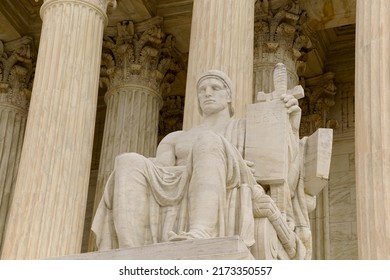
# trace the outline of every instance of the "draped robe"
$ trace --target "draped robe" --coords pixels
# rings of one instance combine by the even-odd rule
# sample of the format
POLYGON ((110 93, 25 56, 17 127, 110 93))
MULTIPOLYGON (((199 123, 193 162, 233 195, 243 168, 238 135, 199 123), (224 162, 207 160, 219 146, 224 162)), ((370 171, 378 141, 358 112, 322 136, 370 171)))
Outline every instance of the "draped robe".
POLYGON ((206 238, 239 235, 248 247, 254 244, 254 220, 252 210, 252 191, 263 191, 253 177, 251 172, 242 157, 244 147, 245 129, 245 121, 231 119, 222 135, 210 131, 200 135, 194 144, 188 157, 186 166, 175 166, 163 167, 156 165, 154 159, 149 159, 134 153, 122 154, 116 158, 115 168, 107 182, 103 197, 99 205, 93 222, 92 229, 96 235, 96 239, 99 250, 106 250, 127 247, 133 247, 168 241, 170 232, 183 233, 194 238, 206 238))

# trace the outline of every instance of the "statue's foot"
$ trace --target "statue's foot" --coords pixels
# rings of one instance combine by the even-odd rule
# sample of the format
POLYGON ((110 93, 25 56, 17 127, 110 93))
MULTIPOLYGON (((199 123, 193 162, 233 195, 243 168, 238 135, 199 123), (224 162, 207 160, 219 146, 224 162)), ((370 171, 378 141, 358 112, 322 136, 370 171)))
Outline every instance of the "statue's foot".
POLYGON ((172 242, 179 241, 183 241, 193 239, 193 237, 188 234, 184 232, 180 234, 176 234, 175 232, 171 231, 169 232, 168 233, 168 241, 172 242))

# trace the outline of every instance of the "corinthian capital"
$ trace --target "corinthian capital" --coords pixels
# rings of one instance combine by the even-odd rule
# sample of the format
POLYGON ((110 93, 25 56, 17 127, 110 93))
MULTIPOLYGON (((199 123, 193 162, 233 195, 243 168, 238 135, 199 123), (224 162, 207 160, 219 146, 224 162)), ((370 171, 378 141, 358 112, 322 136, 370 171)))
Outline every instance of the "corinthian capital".
POLYGON ((334 83, 334 73, 328 71, 327 73, 310 78, 304 80, 305 96, 300 102, 300 106, 302 109, 302 115, 300 135, 307 135, 313 133, 317 129, 321 127, 333 128, 337 128, 338 124, 336 120, 332 120, 327 117, 331 107, 335 105, 335 101, 334 98, 337 92, 337 88, 334 83))
POLYGON ((311 39, 302 32, 302 24, 305 18, 305 13, 301 8, 297 0, 257 0, 255 4, 255 52, 254 54, 255 60, 267 59, 269 56, 276 59, 275 63, 282 61, 287 64, 287 68, 293 68, 293 63, 298 72, 304 67, 303 62, 305 58, 305 54, 312 49, 311 39))
POLYGON ((33 60, 34 54, 32 50, 32 39, 29 37, 24 37, 10 42, 4 43, 0 40, 0 103, 5 103, 17 106, 27 110, 28 100, 30 95, 32 86, 33 64, 33 60))
POLYGON ((160 92, 161 83, 171 80, 171 76, 176 74, 182 69, 182 65, 180 61, 180 55, 175 47, 175 39, 172 35, 168 35, 163 32, 162 25, 162 18, 156 17, 143 22, 137 23, 130 21, 119 22, 115 29, 108 29, 104 38, 102 59, 101 80, 109 88, 130 83, 145 86, 160 92))

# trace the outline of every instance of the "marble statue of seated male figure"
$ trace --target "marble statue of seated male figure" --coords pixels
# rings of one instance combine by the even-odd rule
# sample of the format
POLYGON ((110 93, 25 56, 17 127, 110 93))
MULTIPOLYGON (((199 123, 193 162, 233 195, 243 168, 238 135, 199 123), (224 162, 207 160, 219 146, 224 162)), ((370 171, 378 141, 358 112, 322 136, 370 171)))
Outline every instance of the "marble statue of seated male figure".
MULTIPOLYGON (((251 163, 244 160, 243 155, 245 131, 245 120, 232 119, 232 82, 222 71, 210 70, 201 75, 197 84, 198 103, 203 123, 187 131, 177 131, 166 136, 158 146, 156 158, 147 158, 135 153, 122 154, 116 158, 115 168, 109 179, 102 199, 96 213, 92 227, 95 234, 99 250, 140 246, 167 241, 194 238, 207 238, 239 235, 248 247, 255 243, 252 198, 264 195, 264 189, 257 184, 252 173, 251 163)), ((297 101, 292 95, 283 98, 290 115, 300 110, 297 101)))

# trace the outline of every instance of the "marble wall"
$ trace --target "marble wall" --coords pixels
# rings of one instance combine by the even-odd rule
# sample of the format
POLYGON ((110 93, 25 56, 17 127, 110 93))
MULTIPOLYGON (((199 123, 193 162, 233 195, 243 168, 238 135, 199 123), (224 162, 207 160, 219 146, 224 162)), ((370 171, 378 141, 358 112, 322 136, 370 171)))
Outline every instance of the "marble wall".
POLYGON ((338 127, 335 131, 329 185, 329 259, 357 259, 358 255, 357 246, 358 246, 357 237, 356 196, 355 167, 355 146, 354 129, 355 125, 354 120, 354 88, 353 83, 348 82, 346 83, 337 83, 338 92, 335 98, 336 103, 329 114, 338 121, 338 127))
POLYGON ((329 185, 329 240, 330 242, 329 259, 357 259, 357 246, 356 223, 356 192, 355 177, 354 138, 336 138, 334 142, 329 185))

